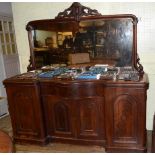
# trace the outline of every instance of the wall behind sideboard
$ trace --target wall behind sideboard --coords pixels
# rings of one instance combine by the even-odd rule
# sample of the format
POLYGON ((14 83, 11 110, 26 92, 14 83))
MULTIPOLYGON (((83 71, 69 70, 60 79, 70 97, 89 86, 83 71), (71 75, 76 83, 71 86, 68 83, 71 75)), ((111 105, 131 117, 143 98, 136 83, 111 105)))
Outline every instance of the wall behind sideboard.
MULTIPOLYGON (((145 71, 148 73, 150 82, 150 87, 148 91, 147 110, 147 129, 152 131, 153 116, 155 109, 155 93, 154 95, 155 89, 155 17, 155 2, 147 2, 149 3, 142 2, 138 3, 138 2, 131 3, 109 2, 102 2, 104 3, 98 2, 94 3, 94 2, 81 3, 81 4, 97 10, 103 15, 112 14, 133 14, 137 16, 139 20, 138 27, 138 53, 145 71)), ((53 18, 61 11, 63 11, 71 5, 71 3, 63 2, 53 2, 51 3, 12 3, 13 16, 14 20, 15 29, 17 45, 18 50, 19 54, 21 72, 26 72, 29 61, 29 53, 30 55, 29 46, 27 32, 25 29, 26 24, 31 20, 44 19, 49 19, 53 18)))

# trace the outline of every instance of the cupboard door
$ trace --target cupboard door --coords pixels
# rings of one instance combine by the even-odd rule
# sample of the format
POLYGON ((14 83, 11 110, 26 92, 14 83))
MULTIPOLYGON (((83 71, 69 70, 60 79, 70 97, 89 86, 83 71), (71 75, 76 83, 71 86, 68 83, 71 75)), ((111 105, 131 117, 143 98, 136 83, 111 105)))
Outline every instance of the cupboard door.
POLYGON ((37 87, 34 85, 16 85, 12 86, 8 86, 7 88, 7 91, 9 107, 9 110, 11 117, 13 129, 14 137, 18 142, 18 139, 22 139, 21 142, 30 141, 38 143, 44 143, 45 137, 44 127, 42 117, 41 105, 37 87))
POLYGON ((132 152, 137 151, 145 151, 146 143, 146 123, 145 125, 146 119, 146 115, 145 111, 146 107, 146 102, 145 93, 143 89, 129 88, 106 88, 106 91, 105 91, 107 95, 105 101, 106 103, 105 105, 106 117, 110 121, 106 122, 107 144, 108 148, 109 146, 110 151, 117 151, 122 150, 126 151, 128 150, 132 152))
POLYGON ((105 139, 104 118, 104 98, 100 97, 96 97, 92 98, 83 98, 76 101, 77 115, 77 134, 78 138, 94 140, 98 140, 100 139, 104 140, 105 139))
POLYGON ((74 113, 74 105, 73 107, 74 102, 72 100, 68 99, 66 99, 55 96, 49 95, 51 96, 44 96, 43 99, 44 105, 46 110, 45 112, 46 122, 48 133, 49 135, 53 136, 68 137, 72 137, 74 134, 73 128, 75 120, 74 113))

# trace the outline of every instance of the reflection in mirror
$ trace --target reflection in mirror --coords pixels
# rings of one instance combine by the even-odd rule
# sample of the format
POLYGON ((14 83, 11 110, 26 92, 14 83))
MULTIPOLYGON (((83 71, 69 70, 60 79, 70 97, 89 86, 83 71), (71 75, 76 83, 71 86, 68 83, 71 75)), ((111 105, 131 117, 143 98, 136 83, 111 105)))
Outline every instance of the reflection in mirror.
POLYGON ((133 24, 131 19, 123 19, 119 18, 121 19, 109 19, 99 20, 81 21, 79 24, 79 31, 76 35, 75 49, 79 52, 81 52, 86 51, 90 53, 91 58, 95 60, 99 60, 99 59, 104 63, 106 63, 117 66, 131 66, 132 64, 132 59, 133 39, 133 24))
POLYGON ((68 53, 72 53, 73 51, 73 36, 72 32, 59 32, 40 30, 34 30, 32 33, 33 37, 34 49, 33 48, 34 54, 36 67, 39 68, 46 65, 50 65, 54 63, 63 63, 67 64, 67 57, 68 53))
POLYGON ((132 66, 134 44, 133 46, 133 18, 103 18, 101 19, 93 19, 80 21, 78 26, 75 24, 67 23, 67 25, 63 25, 62 23, 56 23, 56 25, 52 24, 49 29, 42 28, 36 29, 32 31, 33 41, 33 46, 34 58, 36 69, 46 65, 57 64, 70 64, 69 57, 69 53, 89 53, 91 63, 95 64, 99 63, 122 67, 123 66, 132 66), (75 25, 72 28, 71 25, 75 25))
POLYGON ((47 31, 43 30, 35 30, 33 35, 34 41, 34 47, 37 48, 50 48, 57 47, 56 40, 56 32, 47 31))
POLYGON ((58 32, 57 37, 57 42, 59 47, 66 49, 68 48, 69 49, 73 48, 73 36, 72 32, 58 32))
POLYGON ((72 32, 56 32, 41 30, 36 30, 34 31, 33 32, 34 46, 34 50, 37 50, 37 48, 45 48, 49 49, 56 48, 72 48, 73 46, 73 37, 72 32))

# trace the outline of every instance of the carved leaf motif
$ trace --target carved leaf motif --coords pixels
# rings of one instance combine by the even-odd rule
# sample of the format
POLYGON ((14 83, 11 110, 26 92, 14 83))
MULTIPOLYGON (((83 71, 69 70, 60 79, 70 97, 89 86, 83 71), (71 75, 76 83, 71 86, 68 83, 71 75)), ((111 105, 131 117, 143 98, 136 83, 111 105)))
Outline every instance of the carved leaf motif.
POLYGON ((100 12, 99 14, 97 10, 94 10, 87 7, 83 6, 79 3, 78 2, 74 2, 68 9, 64 10, 64 12, 60 12, 57 16, 56 19, 69 18, 75 19, 75 20, 79 21, 81 17, 88 16, 96 16, 94 15, 98 16, 101 16, 100 12))
POLYGON ((142 75, 144 74, 143 67, 140 62, 140 59, 138 55, 137 58, 137 68, 138 72, 142 75))

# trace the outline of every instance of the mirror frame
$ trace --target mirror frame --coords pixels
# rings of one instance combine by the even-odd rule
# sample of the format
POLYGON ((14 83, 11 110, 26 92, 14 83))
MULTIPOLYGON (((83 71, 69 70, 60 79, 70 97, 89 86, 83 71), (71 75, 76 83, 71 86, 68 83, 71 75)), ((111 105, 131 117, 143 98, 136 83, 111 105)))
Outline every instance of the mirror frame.
POLYGON ((74 31, 77 29, 80 21, 94 20, 111 19, 128 18, 132 19, 133 27, 133 40, 132 59, 132 67, 134 67, 140 74, 144 74, 143 67, 140 63, 140 60, 137 53, 137 26, 138 20, 136 16, 131 14, 127 14, 111 15, 102 15, 96 10, 94 10, 84 6, 77 2, 74 2, 69 8, 64 10, 64 11, 59 13, 55 18, 56 19, 47 19, 31 21, 26 25, 26 30, 28 31, 28 35, 30 50, 30 55, 29 64, 27 68, 28 71, 36 69, 35 60, 33 49, 34 48, 32 32, 34 30, 53 30, 54 27, 51 25, 56 24, 63 23, 68 24, 68 29, 74 31), (74 23, 74 27, 73 25, 74 23))

